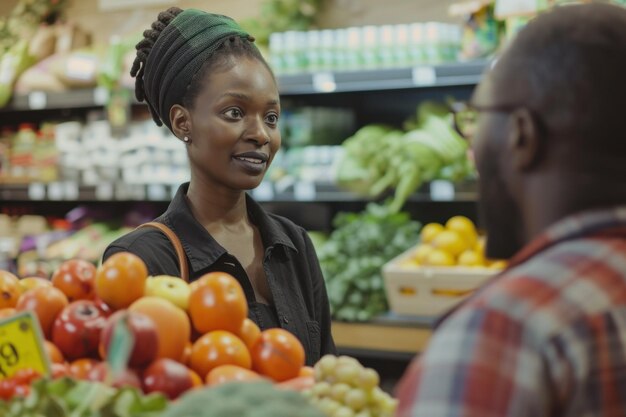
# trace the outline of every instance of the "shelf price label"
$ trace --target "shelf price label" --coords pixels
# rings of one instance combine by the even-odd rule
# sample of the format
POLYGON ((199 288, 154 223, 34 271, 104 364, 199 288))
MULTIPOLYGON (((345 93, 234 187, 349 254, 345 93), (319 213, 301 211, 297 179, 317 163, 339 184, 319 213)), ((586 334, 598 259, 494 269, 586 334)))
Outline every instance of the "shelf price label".
POLYGON ((294 186, 294 199, 297 201, 315 201, 316 197, 316 188, 314 183, 306 181, 299 181, 294 186))
POLYGON ((32 91, 28 96, 28 105, 30 109, 34 110, 38 110, 45 109, 47 105, 47 96, 45 92, 37 91, 32 91))
POLYGON ((46 189, 44 184, 40 183, 31 183, 28 187, 28 195, 29 199, 35 201, 44 200, 46 195, 46 189))
POLYGON ((322 72, 318 73, 313 73, 312 78, 313 89, 317 92, 325 93, 334 92, 337 88, 336 82, 333 73, 329 72, 322 72))
POLYGON ((38 321, 32 312, 28 311, 13 316, 4 320, 0 320, 0 380, 11 377, 18 370, 30 368, 46 376, 50 374, 50 366, 48 358, 45 352, 42 333, 38 321))
POLYGON ((436 201, 450 201, 454 200, 455 196, 455 189, 453 183, 449 181, 445 180, 435 180, 430 183, 430 194, 431 200, 436 201))
POLYGON ((413 83, 417 86, 430 86, 435 85, 437 80, 435 68, 427 66, 420 66, 413 68, 412 73, 412 77, 413 83))

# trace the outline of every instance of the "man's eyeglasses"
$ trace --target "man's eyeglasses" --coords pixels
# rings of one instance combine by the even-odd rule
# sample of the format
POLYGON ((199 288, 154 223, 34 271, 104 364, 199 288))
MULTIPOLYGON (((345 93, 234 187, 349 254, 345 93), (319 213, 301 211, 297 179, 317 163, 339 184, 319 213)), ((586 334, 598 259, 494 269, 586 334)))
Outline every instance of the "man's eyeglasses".
POLYGON ((520 107, 517 105, 485 106, 478 106, 463 102, 455 102, 450 104, 453 115, 454 128, 460 136, 469 141, 472 139, 476 131, 478 114, 483 112, 509 113, 520 107))

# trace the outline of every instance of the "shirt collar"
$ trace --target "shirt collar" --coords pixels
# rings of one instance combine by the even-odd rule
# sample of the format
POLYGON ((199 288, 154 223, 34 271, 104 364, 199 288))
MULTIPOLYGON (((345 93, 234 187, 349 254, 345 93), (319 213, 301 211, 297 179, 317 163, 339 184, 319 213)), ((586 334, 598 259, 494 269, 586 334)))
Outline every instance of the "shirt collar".
MULTIPOLYGON (((189 260, 193 271, 199 271, 212 265, 227 252, 206 230, 194 217, 186 197, 189 183, 184 183, 179 188, 167 210, 161 218, 174 232, 179 238, 189 260)), ((250 196, 246 195, 246 202, 251 221, 258 227, 261 234, 266 254, 276 246, 281 245, 292 249, 297 252, 295 246, 278 222, 266 213, 250 196)))
POLYGON ((622 229, 622 235, 626 236, 626 206, 617 206, 617 207, 606 209, 597 209, 585 211, 569 216, 551 226, 542 234, 527 245, 511 259, 509 265, 513 266, 521 264, 537 254, 561 242, 585 236, 596 235, 602 235, 610 232, 615 233, 622 229))
POLYGON ((549 248, 557 244, 569 240, 589 236, 621 236, 626 239, 626 206, 617 206, 617 207, 584 211, 567 217, 551 226, 542 234, 536 238, 519 251, 509 262, 507 268, 486 282, 480 289, 445 313, 435 321, 434 328, 438 327, 456 311, 504 275, 509 269, 519 265, 549 248))

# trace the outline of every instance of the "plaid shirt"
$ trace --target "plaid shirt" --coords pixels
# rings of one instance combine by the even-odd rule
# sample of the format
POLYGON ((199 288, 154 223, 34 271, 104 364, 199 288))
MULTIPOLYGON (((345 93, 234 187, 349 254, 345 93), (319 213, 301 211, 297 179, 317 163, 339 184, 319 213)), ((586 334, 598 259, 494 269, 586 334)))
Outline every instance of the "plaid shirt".
POLYGON ((398 385, 399 417, 437 417, 441 416, 486 417, 521 416, 613 417, 626 416, 626 205, 611 210, 593 211, 570 217, 558 223, 522 250, 512 261, 510 267, 461 305, 438 328, 424 354, 413 362, 398 385))

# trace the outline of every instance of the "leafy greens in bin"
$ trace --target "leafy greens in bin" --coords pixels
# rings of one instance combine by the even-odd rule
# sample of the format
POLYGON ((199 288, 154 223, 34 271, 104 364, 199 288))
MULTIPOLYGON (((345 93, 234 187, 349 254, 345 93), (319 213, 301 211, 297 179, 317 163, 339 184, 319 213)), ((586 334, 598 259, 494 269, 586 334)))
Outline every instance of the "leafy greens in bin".
POLYGON ((365 126, 343 142, 345 151, 339 163, 336 178, 339 185, 359 194, 376 197, 389 189, 395 189, 395 193, 389 207, 394 212, 399 212, 409 196, 424 183, 436 179, 447 179, 453 181, 466 179, 473 174, 474 169, 467 155, 469 145, 453 128, 452 115, 445 106, 427 102, 418 107, 415 119, 405 122, 406 132, 377 124, 365 126))
POLYGON ((0 402, 0 416, 7 417, 159 417, 168 406, 167 398, 160 394, 143 395, 135 388, 128 387, 119 389, 113 388, 99 382, 79 381, 68 378, 55 379, 57 380, 42 379, 33 383, 31 392, 26 398, 16 397, 8 402, 0 402))
POLYGON ((384 264, 414 245, 418 241, 421 224, 411 221, 407 213, 393 213, 387 207, 370 203, 363 213, 340 213, 334 220, 335 229, 327 240, 319 249, 318 254, 325 278, 332 314, 335 319, 347 321, 366 321, 388 310, 382 274, 382 268, 384 264))

